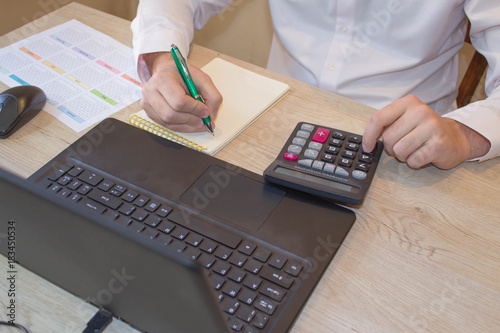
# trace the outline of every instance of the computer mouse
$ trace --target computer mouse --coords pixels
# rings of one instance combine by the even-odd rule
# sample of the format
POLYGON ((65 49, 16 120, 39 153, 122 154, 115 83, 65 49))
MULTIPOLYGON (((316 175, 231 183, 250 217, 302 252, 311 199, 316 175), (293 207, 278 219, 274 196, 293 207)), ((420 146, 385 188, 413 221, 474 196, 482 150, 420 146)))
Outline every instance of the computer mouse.
POLYGON ((0 94, 0 139, 6 138, 9 136, 39 113, 39 111, 43 109, 47 99, 46 95, 40 87, 26 85, 11 88, 6 90, 0 94))

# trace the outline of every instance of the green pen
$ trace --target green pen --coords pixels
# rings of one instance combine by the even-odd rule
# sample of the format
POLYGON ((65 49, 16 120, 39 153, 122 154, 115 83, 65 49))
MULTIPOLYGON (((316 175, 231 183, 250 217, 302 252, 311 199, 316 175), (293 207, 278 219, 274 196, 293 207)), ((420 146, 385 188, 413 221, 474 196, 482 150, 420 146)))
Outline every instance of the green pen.
MULTIPOLYGON (((204 99, 198 92, 193 81, 189 71, 185 60, 180 51, 176 45, 172 44, 171 47, 171 52, 172 56, 183 79, 192 97, 200 102, 205 103, 204 99)), ((212 135, 214 135, 210 116, 202 119, 208 130, 212 135)))

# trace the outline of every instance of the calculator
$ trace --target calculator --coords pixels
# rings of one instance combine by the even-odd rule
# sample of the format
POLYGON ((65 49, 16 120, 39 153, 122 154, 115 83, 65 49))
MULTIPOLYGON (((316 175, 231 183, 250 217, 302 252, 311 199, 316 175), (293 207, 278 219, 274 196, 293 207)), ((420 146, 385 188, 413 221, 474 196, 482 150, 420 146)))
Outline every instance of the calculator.
POLYGON ((357 134, 328 127, 308 123, 300 122, 293 131, 275 161, 271 163, 264 172, 264 179, 269 182, 292 188, 343 203, 358 206, 362 204, 373 178, 383 150, 383 143, 378 140, 374 149, 371 153, 364 152, 362 148, 362 136, 357 134))

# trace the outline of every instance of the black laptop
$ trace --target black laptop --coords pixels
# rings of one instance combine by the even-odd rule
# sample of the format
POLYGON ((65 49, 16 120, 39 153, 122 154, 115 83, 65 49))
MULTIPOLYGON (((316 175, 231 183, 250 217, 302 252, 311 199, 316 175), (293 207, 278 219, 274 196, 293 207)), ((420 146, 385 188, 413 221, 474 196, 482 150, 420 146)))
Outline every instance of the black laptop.
MULTIPOLYGON (((16 228, 16 260, 26 268, 68 291, 98 306, 106 309, 143 332, 288 332, 355 221, 354 212, 313 196, 265 183, 261 176, 159 137, 114 119, 106 119, 36 172, 26 182, 0 170, 0 233, 6 234, 8 221, 14 221, 16 228)), ((8 253, 3 241, 0 245, 3 254, 8 253)))

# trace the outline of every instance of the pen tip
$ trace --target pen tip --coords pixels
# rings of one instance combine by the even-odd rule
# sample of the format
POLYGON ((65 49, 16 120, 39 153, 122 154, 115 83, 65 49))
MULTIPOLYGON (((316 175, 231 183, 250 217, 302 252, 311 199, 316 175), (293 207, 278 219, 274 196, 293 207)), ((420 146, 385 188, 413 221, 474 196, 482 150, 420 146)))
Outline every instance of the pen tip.
POLYGON ((207 123, 206 124, 207 129, 210 134, 214 135, 213 127, 212 126, 211 122, 207 123))

